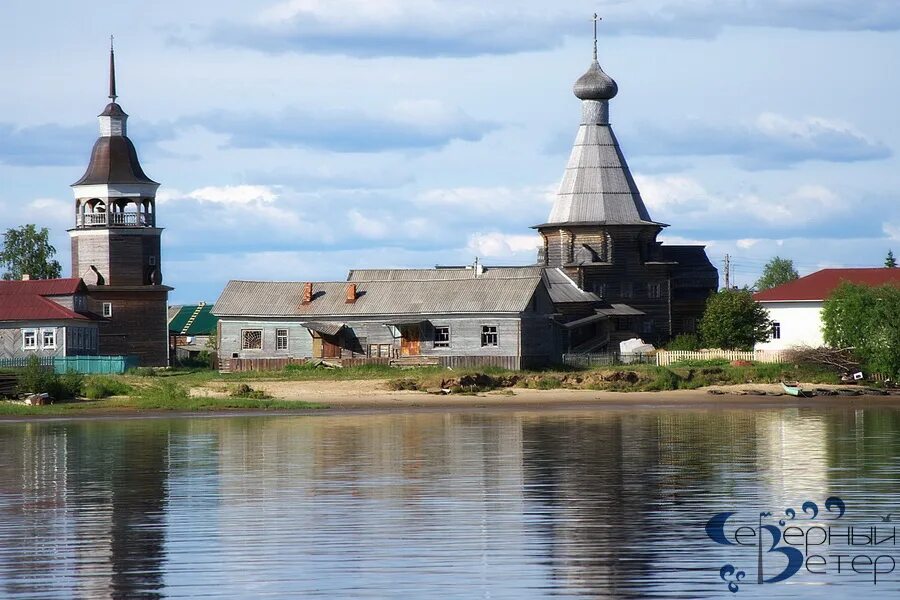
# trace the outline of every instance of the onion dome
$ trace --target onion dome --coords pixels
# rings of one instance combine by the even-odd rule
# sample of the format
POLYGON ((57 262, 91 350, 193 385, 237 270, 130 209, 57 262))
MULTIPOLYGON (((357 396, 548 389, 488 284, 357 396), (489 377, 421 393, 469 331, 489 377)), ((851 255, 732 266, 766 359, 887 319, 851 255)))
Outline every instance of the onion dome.
POLYGON ((585 74, 582 75, 576 82, 574 86, 574 92, 575 96, 582 100, 591 100, 596 101, 609 100, 615 97, 618 91, 618 87, 615 81, 603 71, 596 59, 595 59, 585 74))

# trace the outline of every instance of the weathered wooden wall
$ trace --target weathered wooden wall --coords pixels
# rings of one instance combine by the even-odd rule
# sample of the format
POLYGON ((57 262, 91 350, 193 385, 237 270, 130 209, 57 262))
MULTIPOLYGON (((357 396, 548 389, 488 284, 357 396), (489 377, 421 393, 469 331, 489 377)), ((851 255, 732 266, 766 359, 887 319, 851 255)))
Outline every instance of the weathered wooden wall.
POLYGON ((111 318, 100 321, 100 336, 99 353, 105 355, 130 355, 138 357, 141 366, 167 366, 168 359, 167 290, 150 286, 128 289, 118 289, 105 286, 92 286, 89 292, 92 311, 102 315, 102 304, 109 301, 113 306, 113 313, 111 318))

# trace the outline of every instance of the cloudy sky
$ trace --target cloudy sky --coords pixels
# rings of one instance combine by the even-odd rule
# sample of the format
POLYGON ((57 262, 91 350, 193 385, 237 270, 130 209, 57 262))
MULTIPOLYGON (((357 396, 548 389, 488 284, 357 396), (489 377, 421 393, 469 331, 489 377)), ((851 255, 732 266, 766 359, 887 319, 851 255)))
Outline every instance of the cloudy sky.
POLYGON ((591 13, 601 12, 600 62, 621 88, 611 107, 611 120, 654 220, 670 223, 665 240, 706 244, 714 262, 731 253, 738 284, 751 283, 774 254, 794 259, 802 275, 825 266, 879 266, 890 247, 900 254, 900 122, 897 105, 900 88, 900 3, 895 0, 307 0, 159 0, 144 2, 3 0, 0 10, 0 55, 5 93, 0 94, 0 229, 33 223, 50 228, 67 274, 69 257, 66 229, 75 221, 70 185, 84 170, 97 130, 95 117, 106 103, 107 36, 116 34, 119 94, 146 172, 161 184, 158 211, 164 234, 163 272, 174 302, 214 301, 229 278, 343 280, 348 268, 470 263, 477 256, 492 264, 526 264, 535 260, 536 237, 529 226, 545 221, 579 122, 581 108, 570 87, 591 61, 591 13))

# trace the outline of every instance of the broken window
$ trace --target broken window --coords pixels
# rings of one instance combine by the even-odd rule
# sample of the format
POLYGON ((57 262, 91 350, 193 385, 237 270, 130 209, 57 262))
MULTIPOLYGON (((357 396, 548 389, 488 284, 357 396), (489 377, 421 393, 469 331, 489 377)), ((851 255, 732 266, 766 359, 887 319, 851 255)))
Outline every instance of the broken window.
POLYGON ((498 347, 498 334, 496 326, 483 326, 481 336, 481 347, 498 347))
POLYGON ((436 326, 434 329, 434 347, 438 348, 441 347, 450 347, 450 326, 436 326))

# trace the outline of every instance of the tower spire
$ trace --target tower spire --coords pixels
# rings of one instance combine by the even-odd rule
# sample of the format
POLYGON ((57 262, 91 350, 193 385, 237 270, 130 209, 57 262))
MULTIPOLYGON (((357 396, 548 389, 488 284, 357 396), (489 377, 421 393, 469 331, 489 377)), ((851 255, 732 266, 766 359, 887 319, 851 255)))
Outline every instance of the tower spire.
POLYGON ((598 21, 603 19, 599 17, 597 13, 593 13, 593 31, 594 35, 593 42, 593 59, 596 63, 598 60, 598 21))
POLYGON ((114 36, 110 35, 110 59, 109 70, 110 68, 109 77, 109 97, 113 103, 115 102, 117 97, 116 86, 115 65, 114 50, 114 36))

